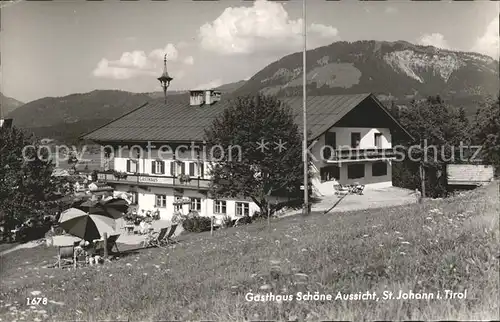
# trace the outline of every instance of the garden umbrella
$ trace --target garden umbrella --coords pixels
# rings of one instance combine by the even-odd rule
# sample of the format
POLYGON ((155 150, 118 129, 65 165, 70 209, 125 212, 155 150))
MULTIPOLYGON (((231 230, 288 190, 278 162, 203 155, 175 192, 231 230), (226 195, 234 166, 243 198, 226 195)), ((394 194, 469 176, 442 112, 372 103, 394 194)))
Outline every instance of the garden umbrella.
POLYGON ((129 204, 125 199, 117 198, 111 198, 113 199, 105 200, 107 201, 102 200, 99 202, 106 211, 108 215, 116 219, 123 217, 124 213, 128 212, 129 204))
POLYGON ((100 239, 105 232, 109 235, 117 234, 115 228, 116 224, 114 219, 106 216, 94 214, 90 214, 79 209, 74 208, 70 208, 61 213, 59 221, 60 226, 68 233, 81 238, 84 240, 91 241, 95 239, 100 239))
POLYGON ((105 201, 98 201, 88 200, 74 207, 88 213, 106 216, 115 219, 121 218, 128 209, 128 204, 125 200, 116 198, 105 201))
POLYGON ((87 200, 79 204, 73 206, 73 207, 81 210, 88 213, 107 216, 108 217, 112 217, 108 215, 107 214, 102 204, 100 203, 96 200, 87 200))

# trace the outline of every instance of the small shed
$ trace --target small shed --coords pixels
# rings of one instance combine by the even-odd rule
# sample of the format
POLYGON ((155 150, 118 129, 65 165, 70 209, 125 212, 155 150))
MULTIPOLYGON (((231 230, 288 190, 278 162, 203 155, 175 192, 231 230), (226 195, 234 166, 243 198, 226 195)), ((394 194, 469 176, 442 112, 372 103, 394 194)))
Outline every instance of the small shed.
POLYGON ((447 167, 448 181, 448 185, 455 186, 479 186, 488 183, 492 181, 494 177, 494 167, 490 165, 464 164, 448 164, 447 167))

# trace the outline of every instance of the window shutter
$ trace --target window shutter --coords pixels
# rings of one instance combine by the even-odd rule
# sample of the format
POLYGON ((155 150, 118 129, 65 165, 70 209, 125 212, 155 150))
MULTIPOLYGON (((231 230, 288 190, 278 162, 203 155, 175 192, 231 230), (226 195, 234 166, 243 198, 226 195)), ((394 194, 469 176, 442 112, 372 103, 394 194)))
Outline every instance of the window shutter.
POLYGON ((131 172, 131 160, 127 160, 126 170, 127 172, 131 172))
POLYGON ((175 176, 176 175, 175 172, 175 161, 174 161, 170 163, 170 168, 171 176, 175 176))
POLYGON ((151 166, 152 170, 151 170, 153 174, 156 174, 156 162, 154 161, 152 161, 151 166))
POLYGON ((181 174, 185 174, 185 164, 183 161, 181 164, 181 174))
POLYGON ((199 164, 199 175, 200 177, 204 177, 204 164, 205 163, 201 162, 199 164))
POLYGON ((165 162, 163 161, 159 161, 160 163, 161 174, 165 174, 165 162))
POLYGON ((195 173, 195 163, 191 162, 189 164, 189 174, 190 176, 194 176, 195 175, 194 171, 195 173))

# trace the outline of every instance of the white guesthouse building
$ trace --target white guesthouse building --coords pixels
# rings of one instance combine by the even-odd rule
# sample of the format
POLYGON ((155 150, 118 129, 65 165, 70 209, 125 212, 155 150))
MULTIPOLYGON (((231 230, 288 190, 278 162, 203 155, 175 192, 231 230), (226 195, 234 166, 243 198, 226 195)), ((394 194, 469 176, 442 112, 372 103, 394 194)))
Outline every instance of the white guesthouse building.
MULTIPOLYGON (((246 198, 213 200, 208 193, 210 180, 209 173, 210 163, 203 158, 204 131, 227 106, 229 100, 222 98, 219 92, 212 90, 196 90, 187 95, 170 96, 167 101, 154 100, 87 134, 82 137, 108 147, 112 154, 113 171, 103 171, 98 175, 99 179, 114 187, 116 191, 131 193, 139 210, 159 210, 161 218, 169 220, 176 208, 186 213, 192 208, 205 216, 241 216, 247 214, 251 215, 259 209, 251 200, 246 198)), ((311 182, 314 191, 319 195, 333 193, 331 181, 334 177, 342 184, 358 183, 370 185, 392 186, 392 165, 393 159, 392 136, 396 133, 408 134, 373 94, 356 94, 354 95, 314 96, 308 97, 308 126, 309 138, 314 141, 310 146, 313 175, 311 182)), ((299 125, 302 121, 302 97, 286 97, 281 99, 291 108, 299 125)))

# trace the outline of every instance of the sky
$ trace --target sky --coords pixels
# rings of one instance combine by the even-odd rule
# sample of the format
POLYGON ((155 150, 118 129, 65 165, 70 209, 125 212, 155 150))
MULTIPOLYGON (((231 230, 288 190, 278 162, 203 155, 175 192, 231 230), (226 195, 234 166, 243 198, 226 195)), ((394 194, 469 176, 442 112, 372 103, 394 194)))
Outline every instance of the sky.
MULTIPOLYGON (((157 79, 163 71, 163 56, 167 54, 168 73, 174 78, 169 89, 178 90, 212 87, 249 78, 272 62, 288 54, 302 50, 302 0, 292 0, 285 2, 259 0, 255 1, 232 0, 206 1, 173 0, 165 1, 140 0, 127 2, 115 0, 92 2, 79 0, 29 1, 15 0, 9 3, 2 2, 0 39, 1 59, 0 92, 7 96, 26 102, 49 96, 55 97, 101 89, 117 89, 134 92, 162 91, 157 79)), ((491 1, 450 2, 378 1, 367 2, 346 0, 340 1, 306 0, 307 49, 311 49, 337 41, 376 40, 396 41, 401 40, 448 49, 479 52, 499 59, 499 2, 491 1)))

